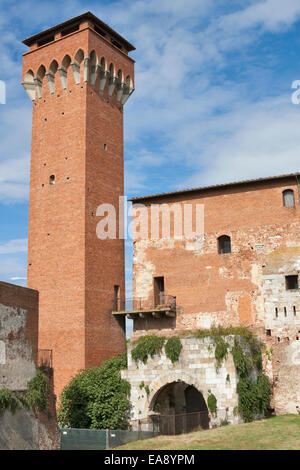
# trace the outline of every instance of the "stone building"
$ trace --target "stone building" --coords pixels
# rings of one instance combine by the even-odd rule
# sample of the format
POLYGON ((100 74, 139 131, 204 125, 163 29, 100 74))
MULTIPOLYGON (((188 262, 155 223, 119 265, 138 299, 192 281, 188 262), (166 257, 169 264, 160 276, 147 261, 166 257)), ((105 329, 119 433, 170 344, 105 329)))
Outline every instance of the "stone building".
POLYGON ((51 450, 59 448, 59 435, 56 421, 55 398, 53 392, 53 375, 49 363, 46 365, 46 351, 38 351, 38 292, 33 290, 9 284, 0 282, 0 390, 6 389, 14 393, 25 393, 29 383, 36 375, 37 367, 44 361, 44 372, 48 375, 49 403, 48 413, 42 413, 35 410, 18 409, 14 414, 8 409, 0 410, 0 450, 51 450))
MULTIPOLYGON (((134 322, 133 341, 140 336, 153 333, 168 336, 189 330, 208 329, 214 325, 248 327, 257 334, 272 352, 272 359, 264 365, 273 386, 273 407, 277 413, 296 413, 300 404, 300 306, 299 283, 300 261, 300 207, 299 173, 246 181, 143 197, 133 198, 135 223, 133 268, 134 296, 131 304, 124 307, 125 312, 134 322), (184 232, 185 210, 193 217, 192 231, 184 232), (197 224, 197 207, 200 220, 197 224)), ((237 402, 235 377, 229 358, 217 374, 211 368, 211 356, 204 344, 190 337, 182 341, 184 347, 178 363, 173 365, 166 357, 156 357, 145 364, 135 364, 130 355, 129 369, 123 374, 132 386, 133 418, 144 418, 153 412, 153 401, 158 392, 170 384, 180 381, 197 389, 207 402, 208 389, 213 390, 221 408, 228 411, 227 416, 231 422, 237 422, 233 412, 237 402), (148 389, 148 398, 140 393, 139 386, 142 382, 148 389), (225 379, 229 372, 233 379, 227 384, 225 379)), ((121 307, 115 315, 124 315, 121 307)), ((175 400, 173 411, 179 407, 175 400)))

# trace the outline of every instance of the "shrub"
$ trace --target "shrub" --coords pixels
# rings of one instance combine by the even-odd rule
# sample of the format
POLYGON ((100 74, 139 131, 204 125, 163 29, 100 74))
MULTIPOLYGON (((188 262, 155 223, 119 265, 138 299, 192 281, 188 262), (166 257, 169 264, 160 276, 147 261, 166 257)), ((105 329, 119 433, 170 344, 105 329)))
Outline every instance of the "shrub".
POLYGON ((130 386, 128 382, 122 379, 120 371, 127 368, 127 357, 120 355, 103 362, 101 367, 85 370, 75 375, 69 384, 64 388, 60 398, 60 404, 58 412, 58 419, 60 426, 65 427, 92 429, 107 429, 108 427, 122 429, 127 429, 129 425, 129 417, 130 403, 128 398, 130 393, 130 386))

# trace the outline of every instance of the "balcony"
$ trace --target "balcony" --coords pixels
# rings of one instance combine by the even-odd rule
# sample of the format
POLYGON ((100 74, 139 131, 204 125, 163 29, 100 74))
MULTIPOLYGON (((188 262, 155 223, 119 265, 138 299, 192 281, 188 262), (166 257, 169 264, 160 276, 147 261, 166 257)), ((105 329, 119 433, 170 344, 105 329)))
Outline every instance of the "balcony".
POLYGON ((176 297, 169 295, 164 294, 166 293, 160 293, 159 298, 155 301, 150 300, 149 298, 145 298, 137 297, 124 300, 119 299, 115 299, 114 302, 113 315, 121 315, 126 316, 130 319, 143 318, 150 318, 148 317, 160 318, 164 316, 169 317, 176 317, 176 297))

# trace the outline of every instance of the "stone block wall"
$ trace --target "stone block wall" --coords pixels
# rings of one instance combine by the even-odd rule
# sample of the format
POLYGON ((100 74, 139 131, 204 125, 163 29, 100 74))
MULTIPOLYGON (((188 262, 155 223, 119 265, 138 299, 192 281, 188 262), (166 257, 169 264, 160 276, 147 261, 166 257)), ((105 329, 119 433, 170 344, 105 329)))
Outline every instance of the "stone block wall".
MULTIPOLYGON (((38 353, 38 292, 33 290, 5 283, 0 282, 0 389, 8 389, 13 392, 20 391, 26 391, 28 382, 36 376, 38 353)), ((50 368, 46 373, 49 386, 49 411, 45 413, 29 410, 20 409, 13 413, 7 410, 0 414, 0 450, 48 450, 59 449, 59 436, 56 418, 55 396, 53 390, 53 372, 50 368)))
POLYGON ((188 385, 193 385, 202 395, 207 405, 208 396, 212 393, 217 399, 217 405, 218 411, 216 416, 211 416, 210 426, 219 425, 226 419, 232 424, 238 424, 242 420, 236 415, 235 410, 238 404, 238 397, 236 390, 238 378, 231 354, 229 354, 227 360, 223 362, 218 372, 216 370, 215 349, 213 341, 209 338, 199 339, 190 336, 180 340, 183 346, 178 362, 173 364, 167 357, 163 349, 161 355, 149 358, 146 364, 140 362, 136 364, 130 353, 135 344, 130 342, 128 354, 128 370, 122 372, 122 377, 131 384, 132 421, 146 418, 153 413, 153 409, 157 395, 166 385, 176 382, 183 382, 188 385), (149 392, 147 396, 145 387, 149 387, 149 392))
POLYGON ((38 349, 38 292, 33 290, 1 282, 0 283, 0 388, 7 388, 14 391, 19 390, 25 390, 29 381, 35 376, 37 363, 38 349))

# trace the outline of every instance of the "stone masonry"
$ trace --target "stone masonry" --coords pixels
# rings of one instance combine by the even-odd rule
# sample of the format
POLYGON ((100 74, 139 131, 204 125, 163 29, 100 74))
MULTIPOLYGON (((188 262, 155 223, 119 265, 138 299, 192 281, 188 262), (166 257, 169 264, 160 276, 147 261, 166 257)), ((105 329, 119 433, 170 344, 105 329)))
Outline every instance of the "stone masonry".
POLYGON ((132 360, 131 351, 134 345, 130 344, 128 353, 129 359, 128 370, 122 372, 122 377, 131 383, 131 401, 133 405, 131 418, 133 425, 136 420, 145 419, 154 412, 155 399, 160 390, 167 385, 176 382, 183 382, 194 387, 201 392, 206 402, 210 392, 217 397, 218 411, 216 416, 210 415, 210 426, 219 425, 226 419, 232 424, 237 424, 241 421, 235 412, 238 402, 238 397, 236 392, 237 380, 236 371, 231 354, 223 363, 217 373, 214 352, 214 346, 212 340, 208 338, 202 339, 197 339, 191 336, 180 340, 183 347, 180 356, 179 361, 174 364, 166 356, 164 350, 160 356, 149 358, 146 364, 140 362, 137 364, 132 360), (145 388, 140 387, 141 383, 149 387, 150 395, 146 393, 145 388))
MULTIPOLYGON (((0 282, 0 389, 8 389, 14 392, 25 392, 29 381, 35 377, 38 364, 38 292, 22 287, 0 282)), ((59 448, 59 434, 56 420, 55 397, 53 391, 53 376, 52 371, 48 369, 47 374, 49 386, 49 414, 34 411, 21 409, 13 413, 9 409, 0 414, 0 450, 51 450, 59 448)))

